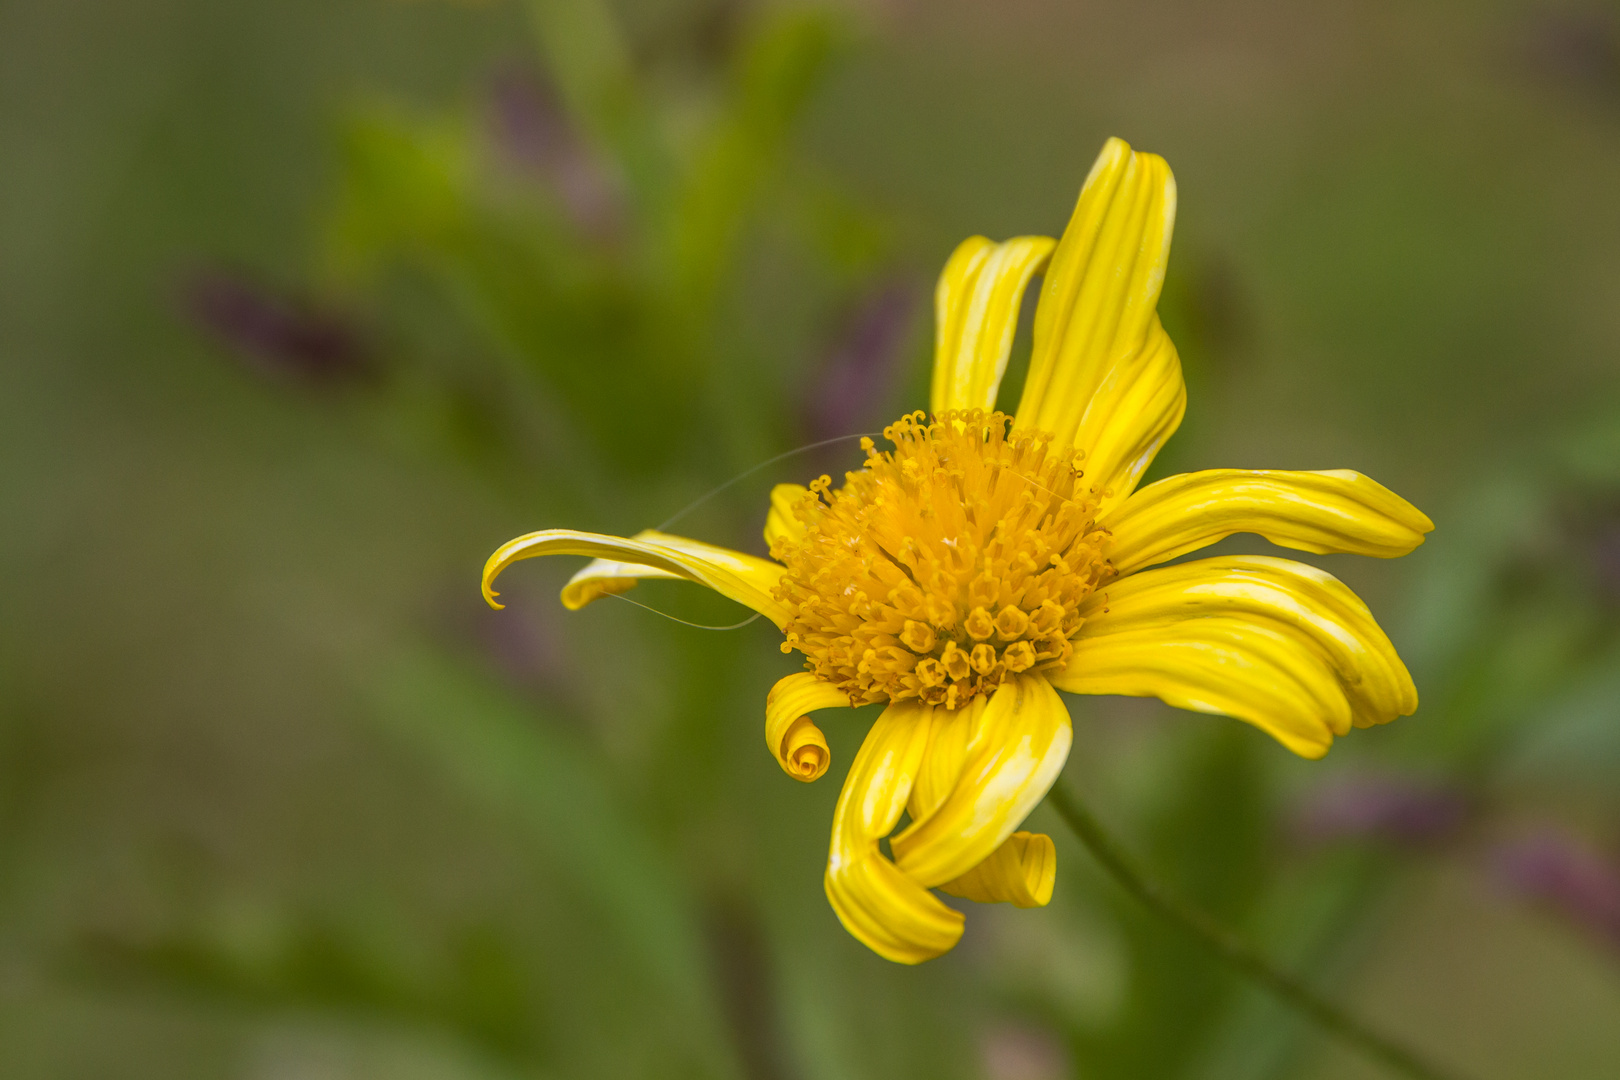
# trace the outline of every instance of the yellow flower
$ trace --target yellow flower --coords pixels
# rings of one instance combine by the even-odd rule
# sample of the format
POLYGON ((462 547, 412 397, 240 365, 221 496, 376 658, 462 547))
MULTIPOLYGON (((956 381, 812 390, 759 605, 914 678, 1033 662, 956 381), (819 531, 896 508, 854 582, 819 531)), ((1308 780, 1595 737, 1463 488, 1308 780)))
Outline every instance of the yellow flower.
POLYGON ((1175 212, 1175 184, 1165 161, 1110 139, 1093 167, 1063 238, 967 239, 948 260, 936 291, 937 339, 930 407, 889 425, 887 452, 863 439, 867 462, 834 491, 828 478, 774 489, 765 529, 771 560, 653 531, 625 538, 561 530, 537 531, 502 545, 484 567, 484 593, 511 562, 547 553, 595 556, 561 593, 571 610, 652 577, 692 579, 763 614, 784 631, 783 652, 802 652, 806 668, 779 681, 766 699, 766 745, 790 777, 813 782, 829 767, 829 747, 808 712, 886 701, 855 759, 837 805, 825 881, 828 900, 849 932, 887 959, 915 964, 951 949, 964 922, 931 889, 982 902, 1044 905, 1052 894, 1056 857, 1049 837, 1016 830, 1058 777, 1072 741, 1070 718, 1057 692, 1154 696, 1181 708, 1236 717, 1262 728, 1300 756, 1320 758, 1336 735, 1412 713, 1418 698, 1407 670, 1363 603, 1334 577, 1304 564, 1272 557, 1227 556, 1152 568, 1238 532, 1256 533, 1285 548, 1391 557, 1410 552, 1433 526, 1421 512, 1371 479, 1350 471, 1213 470, 1170 477, 1137 490, 1138 479, 1184 415, 1185 388, 1176 351, 1156 316, 1175 212), (1029 373, 1016 414, 992 412, 1027 284, 1044 271, 1029 373), (911 822, 882 848, 904 811, 911 822))

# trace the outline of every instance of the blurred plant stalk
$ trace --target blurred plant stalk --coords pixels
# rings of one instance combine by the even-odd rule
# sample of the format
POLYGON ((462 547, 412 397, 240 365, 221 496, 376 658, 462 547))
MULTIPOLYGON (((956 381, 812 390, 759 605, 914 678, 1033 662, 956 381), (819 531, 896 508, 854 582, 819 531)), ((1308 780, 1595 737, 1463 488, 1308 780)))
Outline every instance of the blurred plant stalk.
POLYGON ((1328 1031, 1399 1074, 1422 1080, 1461 1080, 1460 1075, 1440 1069, 1409 1048, 1324 997, 1295 976, 1274 965, 1270 959, 1221 922, 1157 883, 1082 801, 1068 781, 1060 780, 1051 790, 1047 799, 1081 842, 1124 890, 1155 915, 1186 932, 1228 965, 1328 1031))

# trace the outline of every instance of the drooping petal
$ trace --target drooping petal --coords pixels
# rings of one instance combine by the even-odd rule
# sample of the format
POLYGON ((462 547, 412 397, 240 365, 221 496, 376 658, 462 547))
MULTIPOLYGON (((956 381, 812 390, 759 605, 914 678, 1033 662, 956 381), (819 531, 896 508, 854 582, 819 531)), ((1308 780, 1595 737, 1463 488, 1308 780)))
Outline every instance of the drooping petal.
MULTIPOLYGON (((1061 770, 1073 739, 1067 708, 1043 676, 1027 674, 1004 683, 981 709, 963 708, 965 738, 949 737, 929 747, 929 758, 941 757, 926 767, 933 790, 921 794, 938 797, 941 779, 955 770, 955 779, 936 806, 913 800, 913 823, 890 842, 897 866, 913 879, 931 888, 960 877, 990 857, 1011 835, 1045 795, 1061 770)), ((953 731, 943 724, 940 734, 951 736, 953 731)))
MULTIPOLYGON (((780 628, 788 619, 787 609, 771 595, 784 570, 780 565, 754 556, 694 540, 648 530, 630 538, 558 529, 533 532, 505 543, 492 554, 484 568, 482 586, 486 602, 500 609, 492 583, 513 562, 544 555, 587 555, 612 563, 628 563, 650 568, 706 586, 768 617, 780 628)), ((576 607, 616 589, 610 586, 603 567, 587 567, 593 574, 590 587, 572 591, 573 582, 563 593, 564 603, 576 607)), ((621 577, 630 582, 645 575, 639 571, 621 577)))
POLYGON ((1070 693, 1158 697, 1170 705, 1195 711, 1232 716, 1259 726, 1300 756, 1315 759, 1327 753, 1335 728, 1349 728, 1349 707, 1341 691, 1325 674, 1310 649, 1289 635, 1234 619, 1205 619, 1190 625, 1174 636, 1158 632, 1113 634, 1077 644, 1068 670, 1052 681, 1070 693))
POLYGON ((1110 560, 1121 575, 1166 561, 1240 532, 1256 533, 1281 546, 1317 553, 1343 552, 1384 557, 1401 556, 1419 546, 1434 524, 1407 501, 1366 476, 1347 470, 1309 471, 1219 469, 1172 476, 1137 491, 1100 521, 1111 534, 1110 560))
POLYGON ((642 579, 682 579, 680 575, 651 566, 600 559, 594 559, 572 576, 561 591, 561 600, 568 610, 579 610, 591 602, 604 596, 626 592, 642 579))
POLYGON ((1049 836, 1020 830, 1014 833, 986 859, 967 873, 940 886, 943 892, 981 903, 1009 902, 1018 907, 1040 907, 1049 903, 1054 889, 1056 865, 1055 847, 1049 836))
POLYGON ((948 260, 936 289, 936 353, 929 408, 936 414, 949 410, 993 409, 1011 351, 1023 294, 1030 280, 1046 263, 1056 243, 1049 237, 1019 237, 999 244, 980 236, 964 241, 948 260))
POLYGON ((907 808, 913 822, 921 821, 934 813, 954 791, 962 776, 970 743, 983 730, 983 714, 989 703, 989 697, 978 696, 962 707, 952 710, 937 707, 932 716, 930 740, 909 798, 907 808))
POLYGON ((1177 707, 1233 716, 1261 727, 1302 757, 1319 758, 1349 727, 1382 723, 1415 710, 1418 696, 1406 668, 1364 605, 1347 587, 1321 570, 1288 560, 1251 555, 1202 560, 1138 573, 1107 586, 1081 605, 1085 618, 1066 669, 1051 679, 1059 689, 1075 693, 1156 696, 1177 707))
POLYGON ((1178 426, 1186 404, 1179 360, 1156 315, 1175 217, 1176 187, 1167 164, 1158 155, 1135 153, 1122 140, 1109 139, 1088 176, 1073 215, 1051 260, 1036 315, 1031 366, 1017 414, 1018 425, 1052 432, 1059 442, 1087 451, 1087 478, 1101 490, 1113 489, 1113 499, 1123 499, 1160 446, 1178 426))
POLYGON ((912 965, 949 951, 961 936, 963 917, 898 868, 883 853, 877 843, 892 830, 906 804, 928 745, 933 707, 912 701, 890 705, 874 723, 853 763, 837 804, 824 884, 831 905, 848 932, 887 959, 912 965))
POLYGON ((786 773, 799 781, 812 782, 825 772, 831 760, 830 750, 823 734, 806 714, 819 709, 851 706, 848 695, 831 684, 807 672, 798 672, 780 679, 768 694, 766 704, 766 740, 768 748, 786 773))
POLYGON ((764 530, 764 538, 769 549, 775 551, 778 540, 792 543, 800 542, 807 530, 807 525, 794 514, 794 507, 809 494, 809 489, 801 484, 784 483, 773 486, 770 496, 770 505, 764 530))

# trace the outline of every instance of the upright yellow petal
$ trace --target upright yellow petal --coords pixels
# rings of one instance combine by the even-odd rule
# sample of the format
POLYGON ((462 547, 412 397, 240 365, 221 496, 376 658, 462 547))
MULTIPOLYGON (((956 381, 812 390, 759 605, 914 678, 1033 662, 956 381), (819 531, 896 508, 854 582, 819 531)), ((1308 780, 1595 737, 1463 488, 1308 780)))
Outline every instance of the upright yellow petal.
POLYGON ((1044 267, 1056 243, 1049 237, 1020 237, 998 244, 983 237, 973 237, 960 244, 947 263, 936 288, 936 352, 929 409, 935 414, 954 409, 993 409, 1011 351, 1024 292, 1031 278, 1044 267))
POLYGON ((798 672, 780 679, 768 694, 766 705, 766 740, 768 748, 786 773, 799 781, 810 782, 820 778, 830 763, 830 750, 823 734, 806 714, 819 709, 852 706, 849 698, 843 691, 807 672, 798 672))
POLYGON ((1112 491, 1103 506, 1126 496, 1161 445, 1178 426, 1185 408, 1185 390, 1178 358, 1155 313, 1168 257, 1176 207, 1176 186, 1166 162, 1156 155, 1133 152, 1124 141, 1110 138, 1089 174, 1070 222, 1052 258, 1037 311, 1030 371, 1017 412, 1018 425, 1052 432, 1059 442, 1087 451, 1086 476, 1101 491, 1112 491))
POLYGON ((1066 669, 1051 680, 1060 689, 1075 693, 1156 696, 1179 707, 1234 716, 1263 728, 1301 756, 1320 758, 1336 735, 1414 712, 1418 696, 1404 665, 1364 605, 1352 592, 1325 572, 1289 560, 1242 555, 1199 561, 1141 572, 1111 584, 1081 605, 1085 618, 1066 669))
MULTIPOLYGON (((524 535, 502 545, 491 556, 484 567, 482 587, 487 602, 500 609, 492 583, 513 562, 544 555, 588 555, 612 564, 636 564, 702 584, 765 615, 781 628, 789 617, 787 609, 771 595, 784 570, 780 565, 754 556, 694 540, 647 530, 631 539, 555 528, 524 535)), ((608 592, 624 590, 611 584, 611 566, 589 566, 589 588, 575 588, 573 581, 563 592, 564 603, 576 608, 608 592)), ((621 575, 619 583, 651 575, 638 571, 621 575)))
POLYGON ((1163 445, 1178 428, 1186 410, 1186 394, 1178 354, 1155 318, 1148 343, 1131 361, 1114 366, 1092 398, 1072 443, 1087 452, 1082 464, 1087 482, 1101 494, 1100 507, 1103 513, 1128 497, 1163 445))
POLYGON ((934 806, 920 799, 912 801, 913 823, 890 842, 897 866, 913 879, 932 888, 958 878, 980 864, 1001 846, 1045 795, 1061 770, 1073 739, 1067 708, 1043 676, 1023 675, 1003 684, 983 707, 958 710, 964 730, 957 736, 942 723, 944 738, 929 748, 929 756, 944 759, 928 764, 931 791, 922 792, 934 806), (956 774, 948 789, 942 791, 941 780, 952 772, 956 774))
POLYGON ((837 804, 824 886, 833 910, 850 933, 885 958, 914 965, 950 950, 960 937, 964 918, 895 866, 880 850, 878 842, 892 830, 907 802, 928 745, 933 708, 913 701, 890 705, 874 723, 854 761, 837 804))
POLYGON ((1168 477, 1136 492, 1100 520, 1111 535, 1110 560, 1121 574, 1169 560, 1240 532, 1256 533, 1281 546, 1318 553, 1344 552, 1382 557, 1403 556, 1421 543, 1434 524, 1411 504, 1366 476, 1347 470, 1297 472, 1274 470, 1217 469, 1168 477))

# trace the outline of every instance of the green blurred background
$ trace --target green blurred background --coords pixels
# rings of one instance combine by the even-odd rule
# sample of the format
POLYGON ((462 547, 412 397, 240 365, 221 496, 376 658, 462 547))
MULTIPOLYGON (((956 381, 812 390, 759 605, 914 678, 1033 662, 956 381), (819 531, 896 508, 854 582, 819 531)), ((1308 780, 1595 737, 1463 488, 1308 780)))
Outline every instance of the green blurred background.
MULTIPOLYGON (((5 0, 0 9, 0 789, 0 1070, 7 1078, 970 1078, 1367 1078, 1384 1074, 1304 1026, 1127 902, 1044 807, 1032 819, 1061 849, 1056 899, 1038 912, 974 907, 960 948, 915 970, 883 962, 842 931, 820 890, 832 802, 872 711, 826 717, 834 769, 812 788, 788 781, 760 744, 765 690, 793 666, 764 622, 726 633, 693 629, 614 600, 568 615, 555 599, 576 560, 528 562, 503 578, 506 612, 482 607, 477 570, 500 541, 548 525, 633 533, 777 453, 880 425, 926 400, 933 276, 960 238, 1058 232, 1092 158, 1109 134, 1167 156, 1180 182, 1180 219, 1161 313, 1188 367, 1190 412, 1155 473, 1216 466, 1361 469, 1429 511, 1437 531, 1405 560, 1314 559, 1362 592, 1411 665, 1425 703, 1416 716, 1345 738, 1322 763, 1301 762, 1244 725, 1133 700, 1077 699, 1069 777, 1161 875, 1334 995, 1445 1064, 1479 1079, 1620 1076, 1620 9, 1594 2, 877 2, 818 7, 731 0, 5 0)), ((859 452, 843 442, 754 471, 679 521, 679 531, 756 551, 769 485, 854 466, 859 452)), ((732 605, 669 582, 632 596, 691 622, 729 624, 732 605)))

